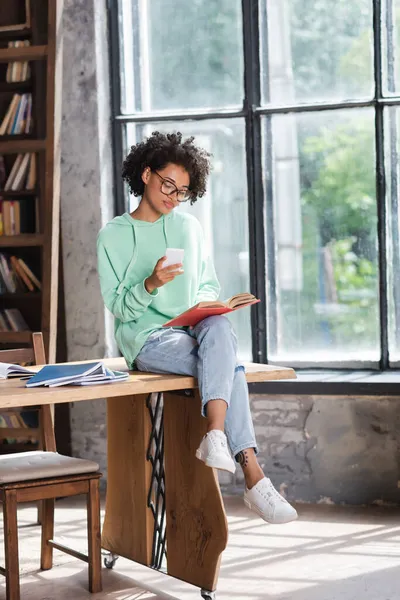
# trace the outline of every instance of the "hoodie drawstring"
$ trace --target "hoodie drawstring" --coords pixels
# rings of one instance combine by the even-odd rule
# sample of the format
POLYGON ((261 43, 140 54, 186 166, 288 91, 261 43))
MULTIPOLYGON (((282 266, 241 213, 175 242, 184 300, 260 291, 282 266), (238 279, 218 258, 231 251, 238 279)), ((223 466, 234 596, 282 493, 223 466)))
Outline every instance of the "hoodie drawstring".
MULTIPOLYGON (((127 281, 129 281, 129 275, 133 268, 136 262, 138 254, 138 250, 136 242, 136 237, 135 226, 133 222, 132 224, 133 246, 133 254, 126 271, 124 278, 119 285, 117 289, 117 295, 121 294, 121 293, 124 288, 127 281)), ((163 231, 166 247, 168 247, 167 236, 167 227, 166 223, 167 219, 163 215, 163 231)))

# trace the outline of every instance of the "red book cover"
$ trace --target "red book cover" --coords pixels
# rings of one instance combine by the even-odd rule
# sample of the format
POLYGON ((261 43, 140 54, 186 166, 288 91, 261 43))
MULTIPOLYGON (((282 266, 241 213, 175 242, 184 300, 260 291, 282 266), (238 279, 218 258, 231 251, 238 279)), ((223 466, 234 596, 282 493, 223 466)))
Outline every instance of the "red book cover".
POLYGON ((202 320, 210 316, 227 314, 254 304, 255 304, 261 301, 253 297, 252 299, 233 307, 229 306, 229 300, 225 303, 221 302, 201 302, 173 319, 167 322, 162 326, 169 327, 194 326, 202 320))

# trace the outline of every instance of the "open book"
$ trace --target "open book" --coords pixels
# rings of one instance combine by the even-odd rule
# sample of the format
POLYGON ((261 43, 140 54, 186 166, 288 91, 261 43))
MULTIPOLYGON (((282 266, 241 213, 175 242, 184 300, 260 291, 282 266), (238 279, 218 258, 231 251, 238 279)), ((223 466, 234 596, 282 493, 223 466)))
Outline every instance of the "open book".
POLYGON ((193 326, 205 318, 210 316, 226 314, 237 310, 260 302, 255 296, 249 293, 241 293, 233 296, 224 302, 220 301, 214 301, 200 302, 175 318, 167 322, 163 325, 164 327, 183 326, 193 326))
POLYGON ((12 364, 6 363, 0 363, 0 379, 4 379, 14 377, 32 376, 37 372, 34 370, 32 370, 19 365, 12 364))

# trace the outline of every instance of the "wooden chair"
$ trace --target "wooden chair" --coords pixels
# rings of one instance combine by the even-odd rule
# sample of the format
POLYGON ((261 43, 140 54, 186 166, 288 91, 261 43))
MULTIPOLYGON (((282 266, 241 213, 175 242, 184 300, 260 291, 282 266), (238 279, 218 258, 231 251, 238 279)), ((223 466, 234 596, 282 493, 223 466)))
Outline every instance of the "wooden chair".
MULTIPOLYGON (((50 404, 38 407, 40 411, 39 426, 43 451, 38 451, 7 454, 0 456, 0 500, 3 506, 5 553, 5 569, 0 566, 0 573, 6 577, 6 600, 20 600, 18 539, 17 522, 17 503, 42 501, 41 570, 52 569, 54 547, 88 563, 90 592, 95 593, 101 591, 101 550, 99 482, 101 477, 98 465, 92 461, 64 456, 57 453, 54 432, 52 413, 50 404), (55 499, 76 496, 84 493, 87 497, 88 556, 53 541, 55 499)), ((35 364, 46 364, 42 333, 32 333, 32 348, 5 350, 0 351, 0 361, 16 364, 23 362, 31 362, 35 364)))
MULTIPOLYGON (((6 427, 0 427, 0 444, 2 444, 2 449, 1 454, 16 452, 25 452, 29 450, 43 450, 43 428, 40 421, 42 414, 40 405, 31 407, 15 408, 0 408, 0 415, 6 417, 10 421, 17 421, 18 426, 6 427), (23 426, 23 419, 21 413, 25 414, 25 419, 28 412, 33 417, 30 422, 35 422, 35 426, 23 426), (16 442, 9 443, 10 440, 16 440, 16 442)), ((35 365, 35 359, 32 347, 27 350, 26 348, 9 351, 0 351, 0 361, 15 364, 28 362, 35 365)), ((41 524, 42 518, 42 502, 38 501, 37 521, 31 525, 37 525, 41 524)))

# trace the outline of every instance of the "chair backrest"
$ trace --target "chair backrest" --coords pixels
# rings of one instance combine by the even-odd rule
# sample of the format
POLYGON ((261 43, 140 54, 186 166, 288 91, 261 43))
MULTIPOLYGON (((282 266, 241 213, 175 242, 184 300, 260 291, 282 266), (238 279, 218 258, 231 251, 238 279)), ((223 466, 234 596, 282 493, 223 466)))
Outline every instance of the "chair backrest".
MULTIPOLYGON (((13 364, 30 363, 37 365, 41 365, 46 364, 46 358, 42 333, 36 332, 32 334, 32 342, 31 347, 5 350, 0 350, 0 362, 5 362, 13 364)), ((41 439, 41 447, 47 451, 56 451, 56 446, 53 421, 52 405, 48 404, 37 407, 39 411, 39 424, 41 439)))

